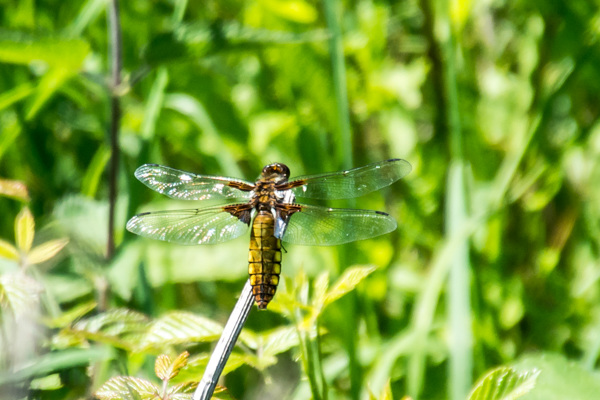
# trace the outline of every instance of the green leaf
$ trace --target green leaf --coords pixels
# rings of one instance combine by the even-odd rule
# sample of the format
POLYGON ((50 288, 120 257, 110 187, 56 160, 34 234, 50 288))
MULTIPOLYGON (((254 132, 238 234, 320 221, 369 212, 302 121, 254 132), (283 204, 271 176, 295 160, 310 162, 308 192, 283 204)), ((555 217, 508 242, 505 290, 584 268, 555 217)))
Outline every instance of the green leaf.
POLYGON ((17 118, 16 114, 10 110, 6 110, 8 111, 3 112, 2 120, 2 124, 0 126, 0 160, 7 151, 15 142, 17 138, 20 134, 22 130, 21 118, 17 118))
POLYGON ((64 31, 66 35, 75 37, 81 35, 85 28, 93 21, 97 19, 99 15, 103 13, 107 0, 88 0, 83 6, 77 16, 73 19, 71 23, 64 31))
POLYGON ((318 16, 317 10, 310 4, 304 1, 298 0, 287 0, 283 1, 279 0, 263 0, 260 4, 274 14, 293 22, 308 24, 314 22, 318 16))
POLYGON ((87 349, 73 349, 51 352, 38 357, 21 369, 0 373, 0 385, 10 382, 17 382, 29 379, 38 376, 44 376, 58 371, 67 370, 80 366, 88 366, 96 362, 113 359, 114 355, 113 351, 107 347, 92 347, 87 349))
POLYGON ((179 344, 213 341, 218 338, 222 331, 222 326, 215 322, 207 318, 192 313, 175 311, 165 315, 154 322, 139 344, 142 349, 147 349, 151 348, 160 349, 169 346, 179 344))
MULTIPOLYGON (((189 358, 187 365, 180 372, 171 382, 177 382, 181 383, 189 381, 198 381, 203 374, 206 368, 210 355, 210 354, 205 353, 198 355, 189 358)), ((230 354, 222 374, 225 375, 243 365, 253 365, 250 355, 246 354, 241 354, 237 352, 234 352, 230 354)))
POLYGON ((144 379, 126 376, 117 376, 109 380, 96 391, 95 396, 102 400, 114 400, 118 399, 129 400, 135 400, 139 398, 144 399, 159 399, 159 388, 152 383, 144 379))
POLYGON ((4 91, 0 96, 0 110, 2 110, 9 107, 15 103, 27 97, 35 91, 35 85, 29 82, 26 82, 9 90, 4 91))
POLYGON ((0 257, 15 261, 19 261, 20 259, 20 255, 18 250, 11 244, 1 239, 0 240, 0 257))
POLYGON ((511 366, 519 372, 524 373, 535 370, 540 372, 535 387, 521 399, 523 400, 561 400, 565 399, 574 400, 581 400, 596 399, 600 390, 600 373, 589 371, 582 367, 580 363, 568 360, 561 355, 553 354, 539 354, 525 357, 511 366))
POLYGON ((49 70, 41 79, 38 83, 35 92, 28 103, 26 118, 28 120, 32 120, 51 96, 73 75, 76 71, 63 67, 57 67, 49 70))
POLYGON ((169 399, 176 400, 190 400, 190 394, 195 392, 199 382, 195 382, 185 382, 174 386, 170 388, 168 392, 169 394, 169 399))
POLYGON ((69 240, 65 238, 61 238, 63 239, 58 239, 49 241, 35 247, 30 251, 27 257, 29 263, 33 264, 37 264, 48 260, 52 258, 57 254, 68 244, 69 240))
POLYGON ((35 224, 34 219, 28 207, 24 207, 18 215, 15 221, 15 235, 17 247, 23 252, 27 253, 31 248, 35 232, 35 224))
MULTIPOLYGON (((30 121, 58 88, 59 88, 73 75, 78 72, 83 61, 89 52, 90 48, 89 44, 82 40, 40 35, 31 35, 20 32, 0 30, 0 62, 28 65, 34 62, 44 62, 48 68, 48 70, 37 85, 27 109, 26 118, 30 121)), ((27 91, 25 87, 18 95, 22 98, 27 91)))
POLYGON ((509 367, 500 367, 489 372, 475 385, 468 398, 470 400, 513 400, 521 397, 532 389, 535 385, 540 371, 535 369, 523 372, 519 372, 509 367))
POLYGON ((39 300, 39 296, 43 288, 38 282, 19 271, 17 272, 0 276, 0 305, 5 309, 11 309, 15 315, 30 312, 32 308, 37 307, 39 300))
POLYGON ((58 316, 53 318, 45 318, 44 321, 45 325, 51 328, 61 328, 67 326, 96 308, 97 304, 95 301, 89 301, 75 306, 69 310, 62 313, 58 316))
POLYGON ((42 61, 53 67, 59 67, 71 70, 77 70, 90 50, 89 43, 79 39, 71 39, 39 35, 32 35, 20 32, 12 31, 0 30, 0 62, 28 65, 35 61, 42 61))
POLYGON ((101 314, 76 322, 71 329, 66 329, 61 332, 63 336, 63 341, 68 341, 69 335, 74 335, 77 337, 109 344, 117 347, 130 349, 137 346, 148 325, 148 318, 143 314, 127 309, 113 309, 101 314))
POLYGON ((102 174, 111 156, 110 149, 107 145, 101 145, 94 155, 87 169, 82 182, 82 187, 81 191, 83 195, 92 198, 96 195, 102 174))
POLYGON ((363 280, 377 268, 373 267, 352 267, 347 269, 346 269, 342 275, 332 286, 330 290, 326 294, 323 306, 324 307, 340 298, 352 290, 363 280))
POLYGON ((164 381, 168 381, 177 376, 180 370, 187 365, 187 361, 190 354, 186 351, 183 351, 175 360, 171 361, 171 358, 167 355, 163 354, 158 356, 155 362, 155 373, 160 379, 164 381))
POLYGON ((295 327, 291 326, 278 328, 267 334, 264 340, 265 344, 262 348, 261 355, 270 356, 274 356, 286 351, 291 348, 297 346, 299 343, 298 335, 295 327))

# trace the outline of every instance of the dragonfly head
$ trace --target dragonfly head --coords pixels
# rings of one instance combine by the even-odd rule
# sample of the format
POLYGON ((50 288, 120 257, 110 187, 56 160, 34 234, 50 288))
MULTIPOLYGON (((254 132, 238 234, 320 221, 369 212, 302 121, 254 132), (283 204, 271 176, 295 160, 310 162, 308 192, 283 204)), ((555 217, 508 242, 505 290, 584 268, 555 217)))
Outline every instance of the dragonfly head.
POLYGON ((276 183, 281 183, 286 182, 289 178, 290 174, 290 170, 285 164, 279 163, 274 163, 268 165, 264 167, 261 174, 261 178, 270 180, 276 183))

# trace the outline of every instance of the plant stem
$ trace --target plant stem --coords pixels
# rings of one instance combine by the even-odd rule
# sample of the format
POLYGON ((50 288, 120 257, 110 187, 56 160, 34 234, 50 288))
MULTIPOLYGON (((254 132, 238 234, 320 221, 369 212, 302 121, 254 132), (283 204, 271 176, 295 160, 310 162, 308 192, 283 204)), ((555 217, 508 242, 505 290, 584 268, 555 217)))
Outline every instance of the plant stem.
POLYGON ((338 164, 341 160, 341 166, 345 169, 351 168, 353 164, 352 149, 352 135, 350 123, 349 108, 347 92, 346 75, 341 29, 338 20, 338 9, 340 2, 336 0, 324 0, 324 6, 328 29, 331 36, 329 43, 336 102, 337 107, 338 127, 339 133, 336 142, 335 148, 338 164))
POLYGON ((109 213, 107 251, 107 259, 112 259, 115 250, 114 233, 114 220, 117 195, 117 182, 119 162, 119 154, 118 137, 121 113, 118 89, 121 83, 122 53, 122 43, 118 0, 112 0, 109 2, 108 13, 109 30, 111 47, 111 72, 110 95, 110 135, 111 157, 109 168, 109 213))

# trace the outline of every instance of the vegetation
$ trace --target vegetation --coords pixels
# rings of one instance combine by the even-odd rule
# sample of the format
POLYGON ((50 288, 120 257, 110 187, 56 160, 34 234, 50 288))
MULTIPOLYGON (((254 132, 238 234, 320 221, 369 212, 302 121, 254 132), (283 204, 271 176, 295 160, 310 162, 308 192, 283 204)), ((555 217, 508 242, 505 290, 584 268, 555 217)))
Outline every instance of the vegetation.
POLYGON ((218 398, 357 399, 361 398, 466 399, 594 399, 600 391, 597 368, 600 351, 600 78, 600 9, 597 2, 491 1, 487 2, 282 0, 189 2, 185 0, 133 1, 91 0, 76 2, 40 0, 3 3, 0 39, 0 399, 139 398, 189 398, 247 276, 247 237, 214 246, 184 247, 135 237, 124 229, 127 219, 139 211, 191 207, 152 192, 134 179, 133 170, 144 163, 156 163, 197 173, 254 179, 264 164, 284 161, 295 175, 334 171, 398 156, 413 164, 411 174, 387 190, 336 206, 386 210, 400 221, 397 232, 370 240, 332 248, 287 246, 283 258, 283 282, 267 312, 253 310, 221 380, 218 398))

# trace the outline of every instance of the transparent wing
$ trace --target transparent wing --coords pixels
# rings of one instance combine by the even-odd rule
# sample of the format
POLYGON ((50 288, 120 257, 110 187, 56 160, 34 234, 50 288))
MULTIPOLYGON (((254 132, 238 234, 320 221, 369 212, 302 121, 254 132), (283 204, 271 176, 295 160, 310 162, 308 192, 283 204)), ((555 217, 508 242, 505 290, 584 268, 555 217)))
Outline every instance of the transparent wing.
POLYGON ((199 175, 167 167, 154 164, 147 164, 139 167, 135 172, 136 178, 150 188, 171 198, 187 200, 228 199, 234 199, 240 201, 247 200, 252 196, 250 191, 255 184, 240 179, 224 177, 199 175), (245 189, 241 191, 240 187, 245 189), (230 186, 232 184, 237 187, 230 186))
POLYGON ((345 171, 297 177, 288 183, 295 195, 301 197, 320 199, 343 199, 361 196, 389 185, 393 183, 406 175, 411 171, 412 167, 407 161, 400 159, 390 159, 365 166, 345 171))
POLYGON ((131 218, 128 222, 126 227, 131 232, 146 237, 185 245, 204 244, 214 244, 230 240, 238 237, 248 230, 248 225, 238 218, 223 210, 223 206, 198 209, 172 210, 142 213, 131 218))
POLYGON ((324 207, 301 205, 301 211, 290 215, 282 240, 289 243, 304 245, 337 245, 354 241, 367 239, 387 233, 396 229, 397 223, 391 216, 383 212, 370 210, 338 209, 324 207))

